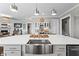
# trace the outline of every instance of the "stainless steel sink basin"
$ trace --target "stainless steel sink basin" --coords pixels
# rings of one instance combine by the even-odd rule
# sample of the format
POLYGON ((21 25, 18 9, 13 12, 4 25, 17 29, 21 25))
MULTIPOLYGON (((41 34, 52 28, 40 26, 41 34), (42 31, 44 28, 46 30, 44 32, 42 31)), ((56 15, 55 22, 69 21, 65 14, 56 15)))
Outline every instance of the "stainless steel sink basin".
POLYGON ((49 40, 30 40, 26 43, 29 44, 51 44, 49 40))
POLYGON ((25 48, 26 54, 52 54, 53 52, 53 46, 50 42, 49 40, 29 40, 26 45, 25 48))

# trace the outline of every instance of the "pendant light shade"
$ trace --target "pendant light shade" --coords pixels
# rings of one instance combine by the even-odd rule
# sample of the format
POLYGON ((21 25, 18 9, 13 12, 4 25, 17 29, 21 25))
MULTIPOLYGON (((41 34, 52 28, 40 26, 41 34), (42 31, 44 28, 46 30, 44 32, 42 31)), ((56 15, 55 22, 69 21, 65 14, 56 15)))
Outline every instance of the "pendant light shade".
POLYGON ((10 6, 10 10, 14 12, 17 12, 18 10, 18 8, 15 4, 15 3, 11 5, 10 6))
POLYGON ((51 10, 51 15, 57 15, 57 13, 55 9, 51 10))
POLYGON ((36 7, 34 15, 39 15, 39 11, 36 7))

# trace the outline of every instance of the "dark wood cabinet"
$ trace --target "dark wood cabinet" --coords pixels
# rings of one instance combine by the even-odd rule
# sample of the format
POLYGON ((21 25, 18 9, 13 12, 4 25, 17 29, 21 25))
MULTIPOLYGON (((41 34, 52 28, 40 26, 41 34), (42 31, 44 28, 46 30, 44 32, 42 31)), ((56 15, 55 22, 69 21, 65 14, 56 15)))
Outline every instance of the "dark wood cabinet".
POLYGON ((0 56, 3 56, 4 52, 4 50, 2 46, 0 48, 0 56))

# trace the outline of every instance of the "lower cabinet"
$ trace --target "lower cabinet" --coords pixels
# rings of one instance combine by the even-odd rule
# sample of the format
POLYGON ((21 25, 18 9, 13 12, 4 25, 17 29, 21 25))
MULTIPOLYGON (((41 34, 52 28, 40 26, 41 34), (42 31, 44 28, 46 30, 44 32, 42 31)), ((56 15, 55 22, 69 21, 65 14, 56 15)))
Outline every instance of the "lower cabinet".
POLYGON ((57 56, 66 56, 66 45, 53 45, 53 54, 55 54, 57 56))
POLYGON ((4 55, 7 56, 21 56, 21 45, 5 45, 4 48, 4 55))
POLYGON ((79 45, 66 45, 66 55, 69 56, 79 56, 79 45))
POLYGON ((19 51, 5 51, 5 56, 21 56, 21 52, 19 51))
POLYGON ((4 47, 2 46, 0 46, 0 56, 4 56, 4 47))
MULTIPOLYGON (((54 56, 79 56, 79 45, 53 45, 53 49, 52 50, 53 50, 52 56, 54 55, 54 56)), ((22 54, 23 53, 23 55, 28 54, 29 52, 28 50, 24 48, 24 50, 22 49, 23 47, 21 45, 5 45, 0 47, 0 55, 4 55, 4 56, 21 56, 22 54), (23 51, 22 50, 23 50, 23 51), (24 51, 24 52, 23 52, 24 51), (26 52, 27 51, 27 52, 26 52)), ((30 50, 30 53, 32 51, 32 47, 30 46, 28 49, 30 50), (30 48, 30 49, 29 48, 30 48), (30 49, 31 49, 31 50, 30 49)), ((46 48, 50 48, 47 45, 46 48)), ((48 49, 46 51, 48 51, 48 49)), ((48 53, 48 52, 45 52, 48 53)), ((24 46, 25 47, 25 46, 24 46)), ((40 48, 39 48, 40 49, 40 48)), ((35 50, 36 51, 36 50, 35 50)))

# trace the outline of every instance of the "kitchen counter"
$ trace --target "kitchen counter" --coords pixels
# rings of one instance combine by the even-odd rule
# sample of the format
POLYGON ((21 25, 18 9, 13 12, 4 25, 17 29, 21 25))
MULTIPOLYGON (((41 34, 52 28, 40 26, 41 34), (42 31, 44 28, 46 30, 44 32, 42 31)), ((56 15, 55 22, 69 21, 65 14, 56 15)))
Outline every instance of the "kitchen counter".
POLYGON ((59 45, 64 44, 79 44, 79 39, 73 38, 67 36, 59 35, 52 35, 49 37, 49 41, 50 40, 52 44, 61 44, 59 45))
POLYGON ((0 44, 26 44, 27 43, 29 39, 29 35, 18 35, 14 36, 4 37, 0 38, 0 44))
MULTIPOLYGON (((0 38, 0 45, 3 44, 26 44, 29 40, 30 39, 40 39, 41 41, 41 38, 29 38, 29 35, 18 35, 14 36, 4 37, 0 38)), ((72 38, 67 36, 59 35, 49 35, 49 38, 42 38, 43 40, 46 39, 50 39, 48 40, 52 43, 50 44, 61 44, 59 45, 64 44, 79 44, 79 39, 72 38)))

